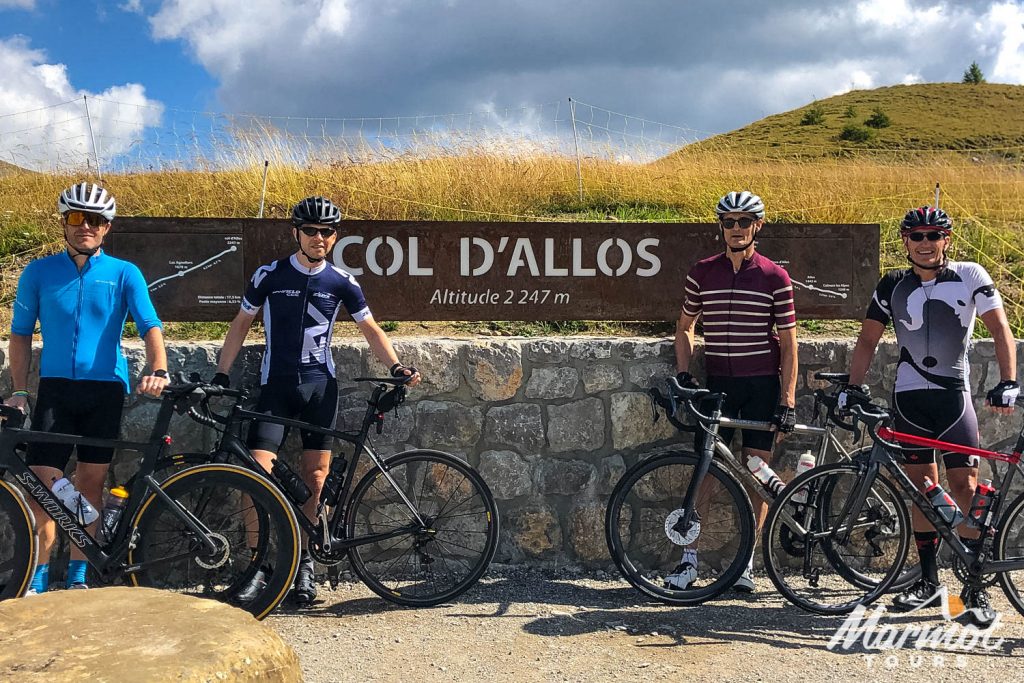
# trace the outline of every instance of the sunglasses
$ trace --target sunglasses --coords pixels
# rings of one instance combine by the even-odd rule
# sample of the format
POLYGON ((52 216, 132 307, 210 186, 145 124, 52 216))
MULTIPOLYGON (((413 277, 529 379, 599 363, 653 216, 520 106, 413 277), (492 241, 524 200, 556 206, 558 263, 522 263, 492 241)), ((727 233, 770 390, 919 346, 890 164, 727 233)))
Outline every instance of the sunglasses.
POLYGON ((723 218, 719 219, 721 224, 725 229, 730 229, 737 226, 744 230, 748 228, 758 219, 746 217, 737 219, 723 218))
POLYGON ((336 228, 324 228, 302 227, 298 229, 308 237, 313 237, 319 234, 322 239, 328 239, 336 234, 336 228))
POLYGON ((69 226, 78 227, 85 223, 94 228, 109 224, 111 222, 101 215, 97 214, 87 213, 79 211, 71 211, 64 215, 65 220, 69 226))
POLYGON ((915 242, 920 242, 926 240, 934 242, 946 238, 949 234, 942 231, 929 231, 927 232, 911 232, 907 234, 908 240, 915 242))

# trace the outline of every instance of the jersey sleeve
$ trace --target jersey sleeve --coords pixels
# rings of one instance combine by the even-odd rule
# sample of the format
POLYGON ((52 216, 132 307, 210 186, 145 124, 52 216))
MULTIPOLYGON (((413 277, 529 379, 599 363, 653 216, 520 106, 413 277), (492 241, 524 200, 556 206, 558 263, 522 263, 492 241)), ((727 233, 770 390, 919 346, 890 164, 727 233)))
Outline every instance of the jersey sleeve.
POLYGON ((270 290, 269 281, 269 275, 274 269, 274 264, 262 266, 256 270, 251 278, 241 302, 241 310, 250 315, 256 315, 265 302, 270 290))
POLYGON ((152 303, 147 284, 139 268, 130 262, 126 267, 124 275, 125 292, 128 308, 137 327, 140 338, 144 338, 149 331, 155 327, 162 328, 162 324, 152 303))
POLYGON ((682 309, 684 314, 691 317, 696 317, 702 312, 701 289, 700 279, 701 274, 697 266, 691 268, 686 278, 684 290, 685 294, 682 309))
POLYGON ((38 281, 36 275, 38 268, 31 263, 23 271, 18 282, 16 297, 13 306, 13 313, 11 325, 11 333, 16 335, 29 336, 33 334, 39 311, 39 300, 38 281))
POLYGON ((969 262, 969 267, 961 271, 961 275, 969 289, 975 306, 976 312, 981 315, 993 310, 1004 307, 1001 296, 996 288, 993 280, 985 268, 979 264, 969 262))
POLYGON ((355 278, 349 273, 338 268, 333 269, 341 276, 339 296, 345 308, 354 321, 359 322, 371 318, 372 314, 365 300, 362 289, 355 278))
POLYGON ((794 293, 791 280, 787 272, 780 267, 776 284, 776 288, 772 291, 773 303, 773 319, 778 330, 790 329, 796 327, 796 315, 794 303, 794 293))
POLYGON ((865 314, 865 318, 879 322, 884 326, 888 325, 892 317, 891 301, 893 293, 902 273, 898 271, 889 273, 882 277, 875 289, 865 314))

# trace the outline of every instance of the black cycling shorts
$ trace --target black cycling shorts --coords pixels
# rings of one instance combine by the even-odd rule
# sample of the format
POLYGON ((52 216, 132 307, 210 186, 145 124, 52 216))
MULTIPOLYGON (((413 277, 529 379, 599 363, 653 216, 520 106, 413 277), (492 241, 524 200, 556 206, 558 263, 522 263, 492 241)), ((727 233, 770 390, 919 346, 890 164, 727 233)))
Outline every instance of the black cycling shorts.
MULTIPOLYGON (((895 393, 893 397, 894 430, 974 448, 979 448, 979 432, 976 414, 969 393, 958 390, 936 389, 922 389, 895 393)), ((934 448, 905 447, 904 452, 907 464, 927 464, 936 462, 934 448)), ((943 459, 947 469, 970 467, 978 467, 979 457, 957 453, 943 452, 943 459)))
MULTIPOLYGON (((727 394, 722 409, 722 416, 757 421, 771 421, 778 406, 781 388, 780 378, 776 375, 744 377, 708 376, 706 389, 714 392, 727 394)), ((742 446, 746 448, 768 451, 772 449, 776 432, 741 430, 742 446)), ((719 433, 725 444, 731 443, 735 429, 729 428, 720 428, 719 433)), ((694 446, 699 452, 703 447, 705 432, 698 428, 694 446)), ((713 402, 704 400, 698 408, 707 415, 714 407, 713 402)))
MULTIPOLYGON (((79 380, 49 377, 41 377, 37 399, 32 415, 32 429, 37 431, 70 434, 94 438, 117 439, 119 434, 125 393, 123 382, 117 381, 79 380)), ((40 443, 28 444, 26 463, 31 466, 48 466, 64 471, 76 446, 72 444, 40 443)), ((76 450, 79 463, 109 464, 113 458, 114 448, 78 445, 76 450)))
MULTIPOLYGON (((334 378, 315 382, 296 384, 271 381, 262 386, 255 411, 277 417, 295 419, 320 427, 334 429, 337 414, 338 396, 337 382, 334 378)), ((252 449, 258 449, 278 453, 290 429, 282 425, 253 421, 249 427, 248 446, 252 449)), ((334 437, 300 429, 303 450, 330 450, 334 437)))

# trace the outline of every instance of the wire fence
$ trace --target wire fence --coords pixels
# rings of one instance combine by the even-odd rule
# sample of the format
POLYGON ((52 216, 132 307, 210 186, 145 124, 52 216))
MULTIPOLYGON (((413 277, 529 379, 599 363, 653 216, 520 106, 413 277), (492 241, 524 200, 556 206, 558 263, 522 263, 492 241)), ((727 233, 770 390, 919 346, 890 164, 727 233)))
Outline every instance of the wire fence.
POLYGON ((83 97, 47 107, 0 115, 0 160, 35 171, 92 173, 233 168, 250 163, 253 158, 269 158, 299 165, 364 163, 416 155, 462 154, 467 152, 518 155, 556 154, 625 161, 649 162, 708 134, 701 131, 655 122, 577 101, 568 100, 515 108, 488 108, 472 112, 382 117, 297 117, 207 112, 83 97))

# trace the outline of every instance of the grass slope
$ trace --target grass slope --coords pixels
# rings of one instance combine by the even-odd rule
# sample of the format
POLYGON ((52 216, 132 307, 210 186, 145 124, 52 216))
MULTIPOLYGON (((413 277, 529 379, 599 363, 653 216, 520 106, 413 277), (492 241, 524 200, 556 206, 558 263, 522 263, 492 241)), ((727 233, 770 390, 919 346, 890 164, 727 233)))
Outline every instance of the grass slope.
POLYGON ((1019 147, 1024 144, 1024 85, 933 83, 884 87, 871 90, 857 90, 818 101, 797 109, 764 118, 734 131, 707 139, 675 154, 687 154, 698 150, 723 149, 772 156, 807 155, 829 156, 861 151, 932 150, 950 151, 969 150, 1011 156, 1020 155, 1019 147), (861 143, 840 139, 841 131, 850 124, 869 132, 870 139, 861 143), (879 107, 891 120, 889 127, 873 128, 864 124, 879 107), (821 123, 806 125, 801 123, 813 108, 818 108, 822 115, 821 123))

